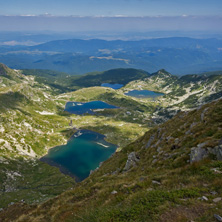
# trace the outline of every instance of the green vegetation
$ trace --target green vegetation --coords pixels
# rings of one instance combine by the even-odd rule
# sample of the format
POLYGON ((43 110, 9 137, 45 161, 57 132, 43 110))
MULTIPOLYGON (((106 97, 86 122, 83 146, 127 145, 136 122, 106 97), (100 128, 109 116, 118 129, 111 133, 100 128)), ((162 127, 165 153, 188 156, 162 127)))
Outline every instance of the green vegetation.
MULTIPOLYGON (((222 165, 218 158, 215 147, 221 146, 222 110, 222 99, 203 105, 203 103, 212 101, 221 97, 222 77, 218 75, 201 76, 191 75, 180 78, 173 76, 163 69, 145 78, 142 73, 139 79, 128 83, 124 88, 118 90, 102 87, 93 87, 83 88, 73 92, 58 94, 64 89, 49 86, 55 83, 54 75, 49 70, 45 80, 41 79, 43 73, 36 71, 39 79, 28 75, 24 76, 18 71, 11 70, 3 65, 0 68, 0 125, 0 208, 4 208, 0 213, 0 217, 4 221, 39 221, 43 222, 54 221, 137 221, 213 221, 213 214, 221 215, 222 201, 214 202, 214 198, 222 196, 222 165), (117 152, 86 179, 80 183, 76 184, 73 179, 60 173, 58 169, 41 162, 37 159, 46 154, 49 148, 65 143, 77 128, 89 129, 104 134, 107 141, 118 144, 119 148, 117 152), (89 102, 95 100, 101 100, 121 108, 112 110, 96 110, 94 115, 74 115, 63 111, 67 101, 89 102), (123 94, 131 89, 146 89, 162 92, 166 95, 155 100, 133 98, 123 94), (196 162, 192 162, 191 150, 199 146, 210 154, 196 162), (188 113, 187 109, 199 107, 188 113), (128 161, 130 156, 134 156, 133 161, 128 161), (178 110, 187 110, 177 114, 178 110), (165 122, 160 125, 155 124, 165 122)), ((96 77, 92 85, 100 84, 101 78, 108 81, 105 73, 93 75, 89 74, 90 78, 96 77)), ((75 78, 81 80, 84 86, 87 76, 75 78)), ((115 83, 110 78, 109 83, 115 83)), ((123 73, 124 77, 128 71, 123 73)))
POLYGON ((52 167, 40 161, 31 159, 27 160, 21 157, 17 158, 10 158, 1 156, 1 160, 0 167, 0 176, 1 180, 0 191, 1 201, 0 203, 1 207, 7 207, 9 203, 19 202, 31 204, 41 202, 55 196, 72 187, 75 183, 74 179, 68 176, 61 174, 58 168, 52 167))
MULTIPOLYGON (((103 163, 101 167, 85 180, 75 185, 72 190, 65 192, 61 195, 44 203, 30 209, 28 205, 16 206, 15 209, 18 216, 15 221, 78 221, 169 221, 173 222, 194 220, 197 221, 214 221, 214 214, 221 214, 221 207, 222 201, 213 201, 216 197, 220 197, 222 194, 221 182, 222 184, 222 166, 221 161, 217 161, 209 157, 197 162, 189 163, 191 148, 205 141, 209 142, 205 145, 212 148, 219 143, 218 134, 222 125, 221 118, 222 100, 205 105, 201 109, 188 112, 181 112, 169 121, 151 130, 133 143, 125 147, 108 160, 103 163), (127 170, 124 169, 128 156, 133 150, 139 158, 136 164, 127 170), (216 129, 209 135, 205 135, 210 129, 216 129), (190 141, 191 132, 196 140, 190 141), (22 210, 26 210, 29 213, 24 214, 22 210), (192 131, 186 135, 187 130, 192 131), (204 118, 201 117, 204 111, 204 118), (151 137, 154 138, 149 142, 151 137)), ((8 212, 13 212, 13 206, 11 206, 3 214, 9 218, 12 218, 8 212)))
POLYGON ((146 78, 150 74, 142 70, 136 69, 123 69, 114 69, 102 72, 98 72, 88 73, 84 75, 78 76, 73 76, 66 73, 55 71, 50 70, 30 69, 22 70, 22 73, 26 75, 32 75, 36 77, 36 81, 40 83, 48 84, 60 93, 65 92, 76 90, 82 88, 96 86, 101 86, 102 83, 110 83, 114 84, 115 83, 124 84, 124 85, 133 80, 146 78))

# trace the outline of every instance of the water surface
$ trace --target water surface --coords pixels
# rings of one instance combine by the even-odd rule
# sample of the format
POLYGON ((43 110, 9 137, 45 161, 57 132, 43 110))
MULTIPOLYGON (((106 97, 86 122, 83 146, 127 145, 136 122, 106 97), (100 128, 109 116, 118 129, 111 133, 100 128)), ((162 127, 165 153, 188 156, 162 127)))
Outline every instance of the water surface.
POLYGON ((161 96, 165 94, 157 92, 146 90, 134 90, 130 91, 126 93, 125 94, 125 95, 134 97, 139 98, 153 98, 153 99, 160 96, 161 96))
POLYGON ((87 103, 79 102, 67 102, 65 107, 65 111, 66 111, 73 114, 79 114, 79 115, 87 113, 90 114, 94 114, 93 110, 96 109, 110 109, 119 108, 117 107, 101 101, 92 101, 90 102, 85 102, 87 103))
POLYGON ((78 182, 84 179, 89 176, 91 170, 95 169, 99 166, 100 162, 102 162, 109 158, 115 151, 117 147, 116 145, 109 143, 104 140, 105 136, 101 134, 92 131, 86 130, 80 130, 72 136, 66 145, 58 146, 49 150, 48 154, 42 158, 40 160, 49 164, 60 168, 61 172, 75 177, 78 182))
POLYGON ((104 87, 109 87, 113 89, 119 89, 123 87, 125 85, 121 84, 114 84, 106 83, 102 83, 101 86, 104 87))

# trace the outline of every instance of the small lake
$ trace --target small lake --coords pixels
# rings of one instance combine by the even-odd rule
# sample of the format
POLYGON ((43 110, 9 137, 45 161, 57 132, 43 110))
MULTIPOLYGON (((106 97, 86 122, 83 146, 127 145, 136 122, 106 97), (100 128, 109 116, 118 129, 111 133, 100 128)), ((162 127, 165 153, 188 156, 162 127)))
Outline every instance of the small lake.
POLYGON ((48 154, 40 159, 40 160, 49 164, 53 166, 59 167, 62 173, 67 174, 76 178, 76 181, 81 181, 89 176, 91 170, 95 170, 99 166, 100 162, 107 160, 115 151, 117 147, 116 145, 109 143, 104 140, 105 136, 101 134, 92 131, 86 130, 80 130, 72 136, 68 141, 66 145, 58 146, 49 150, 48 154))
POLYGON ((157 92, 146 90, 134 90, 130 91, 126 93, 125 94, 125 95, 134 97, 139 98, 151 98, 155 99, 155 98, 163 95, 165 94, 157 92))
POLYGON ((104 87, 109 87, 116 90, 117 89, 119 89, 123 87, 125 85, 121 84, 114 84, 106 83, 102 83, 101 86, 104 87))
POLYGON ((89 114, 95 114, 94 109, 109 109, 120 108, 101 101, 92 101, 90 102, 85 102, 87 103, 79 102, 67 102, 65 107, 65 111, 66 111, 73 114, 77 114, 79 115, 88 113, 89 114))

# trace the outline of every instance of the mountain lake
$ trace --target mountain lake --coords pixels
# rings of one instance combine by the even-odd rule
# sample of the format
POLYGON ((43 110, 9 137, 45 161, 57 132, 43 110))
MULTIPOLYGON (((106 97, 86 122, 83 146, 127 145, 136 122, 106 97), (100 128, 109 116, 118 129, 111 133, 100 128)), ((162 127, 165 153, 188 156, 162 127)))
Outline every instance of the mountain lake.
POLYGON ((101 86, 103 87, 107 87, 117 90, 115 89, 120 89, 121 88, 125 85, 121 84, 114 84, 106 83, 102 83, 101 86))
POLYGON ((157 92, 146 90, 134 90, 130 91, 126 93, 125 94, 125 95, 138 98, 151 98, 155 99, 157 97, 162 96, 165 94, 158 92, 157 92))
POLYGON ((90 102, 85 102, 87 103, 79 102, 67 102, 65 107, 65 111, 66 111, 73 114, 77 114, 79 115, 87 113, 90 114, 95 114, 94 109, 109 109, 120 108, 101 101, 92 101, 90 102))
POLYGON ((58 167, 62 173, 69 175, 75 178, 77 182, 83 180, 89 176, 91 170, 95 170, 100 164, 102 162, 108 159, 115 151, 117 147, 116 145, 109 143, 104 140, 105 136, 101 134, 92 131, 86 130, 79 130, 68 140, 67 144, 55 147, 49 150, 47 155, 41 158, 40 160, 49 164, 50 165, 58 167))

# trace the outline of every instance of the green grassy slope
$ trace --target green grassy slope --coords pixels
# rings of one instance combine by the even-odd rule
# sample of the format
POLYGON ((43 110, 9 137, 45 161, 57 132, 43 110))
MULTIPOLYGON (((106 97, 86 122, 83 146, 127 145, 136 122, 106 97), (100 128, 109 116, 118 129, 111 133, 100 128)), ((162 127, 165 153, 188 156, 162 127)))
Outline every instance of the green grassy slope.
POLYGON ((61 195, 29 210, 29 206, 12 206, 0 214, 7 218, 11 217, 9 213, 14 211, 19 215, 15 221, 118 221, 197 221, 214 221, 214 214, 221 214, 222 200, 214 198, 220 198, 222 194, 221 184, 222 182, 222 166, 221 162, 216 155, 210 154, 201 160, 196 162, 190 162, 191 147, 200 147, 205 150, 212 150, 220 144, 222 136, 221 131, 222 124, 221 120, 222 100, 208 104, 190 112, 182 112, 177 115, 171 120, 151 130, 133 143, 127 146, 121 151, 117 153, 111 158, 103 163, 101 167, 88 178, 82 182, 74 186, 73 190, 65 192, 61 195), (136 157, 132 158, 127 170, 126 168, 127 158, 134 152, 136 157), (30 211, 25 215, 20 209, 30 211))
POLYGON ((66 142, 66 137, 60 132, 68 127, 68 121, 65 117, 57 115, 60 109, 51 98, 52 91, 48 86, 35 82, 33 76, 26 77, 19 72, 12 70, 2 64, 0 66, 0 73, 5 74, 0 76, 0 140, 0 176, 1 180, 0 185, 0 208, 5 207, 10 203, 22 201, 27 203, 40 202, 57 195, 69 188, 76 182, 73 179, 60 173, 58 169, 50 166, 39 161, 38 157, 45 154, 49 148, 66 142), (45 111, 53 115, 42 115, 45 111), (54 190, 51 189, 53 185, 54 190))
POLYGON ((95 86, 99 86, 103 83, 113 83, 125 84, 133 80, 146 78, 150 74, 142 70, 136 69, 126 69, 120 68, 118 69, 113 69, 106 71, 102 72, 98 72, 88 73, 84 75, 78 76, 74 76, 64 73, 56 71, 48 70, 33 69, 21 70, 26 75, 31 75, 36 76, 36 79, 38 82, 47 84, 56 89, 60 92, 66 92, 82 88, 95 86))

